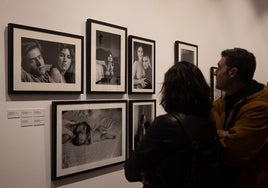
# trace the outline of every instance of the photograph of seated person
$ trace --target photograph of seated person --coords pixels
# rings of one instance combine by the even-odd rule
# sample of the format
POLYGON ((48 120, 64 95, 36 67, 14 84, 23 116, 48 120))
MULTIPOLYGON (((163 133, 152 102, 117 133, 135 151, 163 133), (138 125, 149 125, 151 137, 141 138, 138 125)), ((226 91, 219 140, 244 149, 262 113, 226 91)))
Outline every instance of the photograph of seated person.
MULTIPOLYGON (((133 82, 134 88, 139 89, 145 89, 148 87, 150 87, 151 89, 151 84, 149 80, 146 77, 146 72, 144 67, 143 60, 148 60, 148 58, 143 59, 144 57, 144 51, 143 46, 139 45, 136 50, 134 64, 133 62, 132 71, 133 82)), ((145 63, 145 66, 148 65, 147 68, 148 70, 149 66, 149 65, 145 63)))
POLYGON ((50 75, 54 81, 54 82, 59 83, 75 83, 75 57, 74 46, 72 45, 59 43, 58 45, 57 58, 55 66, 52 66, 50 70, 50 75))
POLYGON ((43 56, 42 51, 41 45, 38 41, 33 39, 31 40, 24 38, 22 38, 22 60, 21 77, 21 81, 24 82, 44 82, 48 83, 53 82, 52 78, 50 76, 46 67, 46 63, 43 56))
POLYGON ((110 50, 98 49, 97 53, 96 68, 96 84, 105 84, 114 85, 118 85, 119 79, 115 74, 115 65, 113 53, 110 50))

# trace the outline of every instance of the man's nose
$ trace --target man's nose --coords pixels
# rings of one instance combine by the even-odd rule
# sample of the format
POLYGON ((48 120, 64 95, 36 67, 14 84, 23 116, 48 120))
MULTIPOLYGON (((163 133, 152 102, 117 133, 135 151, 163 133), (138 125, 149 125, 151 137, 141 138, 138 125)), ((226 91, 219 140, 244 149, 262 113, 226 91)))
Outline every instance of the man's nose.
POLYGON ((41 62, 38 58, 36 61, 37 66, 41 66, 42 63, 41 62))

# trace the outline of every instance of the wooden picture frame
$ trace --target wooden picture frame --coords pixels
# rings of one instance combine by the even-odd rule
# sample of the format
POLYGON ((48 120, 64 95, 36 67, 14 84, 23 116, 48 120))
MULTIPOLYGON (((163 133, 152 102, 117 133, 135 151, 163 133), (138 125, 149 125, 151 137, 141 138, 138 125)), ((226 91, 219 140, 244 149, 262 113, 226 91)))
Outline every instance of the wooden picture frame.
POLYGON ((156 116, 156 100, 154 99, 148 99, 146 100, 130 100, 129 103, 129 114, 130 112, 129 119, 130 117, 129 132, 130 136, 129 137, 129 153, 135 149, 140 141, 144 135, 148 126, 150 126, 156 116))
POLYGON ((83 38, 82 36, 44 29, 22 25, 10 23, 8 25, 8 94, 31 93, 83 93, 83 38))
POLYGON ((127 28, 120 26, 91 19, 87 19, 86 26, 86 43, 87 47, 86 51, 87 59, 87 93, 126 93, 126 88, 127 84, 126 79, 127 57, 127 28))
POLYGON ((183 61, 187 61, 194 64, 194 65, 198 66, 198 46, 194 44, 189 43, 181 41, 175 41, 175 62, 183 61))
POLYGON ((153 40, 135 36, 130 35, 128 39, 128 53, 129 57, 128 70, 129 81, 128 88, 128 93, 131 94, 154 94, 155 92, 155 41, 153 40))
POLYGON ((127 140, 126 134, 127 126, 127 100, 120 100, 108 101, 102 100, 100 101, 53 101, 52 104, 52 179, 54 180, 80 173, 86 172, 124 162, 126 158, 127 140))

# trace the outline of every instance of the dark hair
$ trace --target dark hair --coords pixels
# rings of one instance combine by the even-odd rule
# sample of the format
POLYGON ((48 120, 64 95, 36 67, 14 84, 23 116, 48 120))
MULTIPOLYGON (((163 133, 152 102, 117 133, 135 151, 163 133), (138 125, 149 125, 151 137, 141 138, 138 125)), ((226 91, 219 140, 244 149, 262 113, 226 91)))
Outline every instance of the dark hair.
POLYGON ((75 135, 72 139, 72 143, 75 145, 80 146, 78 145, 86 144, 86 143, 89 144, 91 140, 90 136, 89 138, 88 136, 88 140, 84 143, 80 143, 79 140, 79 134, 80 134, 77 129, 79 129, 77 128, 81 125, 85 125, 86 127, 86 134, 89 136, 90 134, 90 127, 88 123, 86 122, 79 122, 81 123, 74 124, 74 128, 75 127, 73 131, 74 135, 75 135))
POLYGON ((177 62, 165 73, 164 82, 160 92, 162 95, 161 104, 167 113, 178 112, 187 114, 198 115, 210 115, 211 106, 210 93, 210 88, 205 79, 202 73, 198 67, 193 64, 186 61, 180 61, 182 62, 177 62))
MULTIPOLYGON (((142 44, 138 43, 136 44, 138 44, 135 48, 135 54, 134 52, 135 60, 138 60, 139 59, 138 54, 138 49, 141 48, 142 48, 143 54, 144 57, 144 46, 142 44)), ((133 61, 133 63, 134 63, 134 62, 133 61)))
POLYGON ((111 55, 113 58, 113 53, 109 50, 108 49, 105 60, 106 64, 108 61, 108 57, 111 55))
POLYGON ((29 69, 27 68, 29 67, 25 64, 26 62, 28 53, 32 50, 37 48, 38 49, 39 49, 42 54, 42 49, 40 43, 36 40, 32 40, 30 41, 24 42, 23 41, 21 50, 22 60, 22 65, 25 70, 29 69))
MULTIPOLYGON (((68 49, 70 52, 71 60, 71 64, 68 70, 67 69, 64 75, 64 77, 67 83, 75 83, 75 53, 74 46, 69 44, 64 44, 60 43, 58 46, 58 53, 59 53, 64 49, 68 49)), ((57 66, 58 68, 58 63, 57 66)))
POLYGON ((230 67, 235 67, 238 69, 238 73, 239 77, 243 82, 247 83, 251 81, 254 75, 254 74, 256 67, 256 60, 254 54, 244 49, 240 48, 236 48, 232 49, 227 49, 221 52, 222 57, 225 57, 227 66, 230 67))

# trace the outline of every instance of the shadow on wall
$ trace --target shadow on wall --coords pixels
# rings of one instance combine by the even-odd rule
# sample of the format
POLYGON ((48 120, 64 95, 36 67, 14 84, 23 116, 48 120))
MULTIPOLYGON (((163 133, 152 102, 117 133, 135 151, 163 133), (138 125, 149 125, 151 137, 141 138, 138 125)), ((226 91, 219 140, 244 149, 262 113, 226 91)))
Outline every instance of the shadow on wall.
POLYGON ((259 15, 261 17, 265 15, 267 13, 268 15, 268 1, 266 0, 251 0, 252 6, 253 7, 255 7, 257 15, 259 15))

